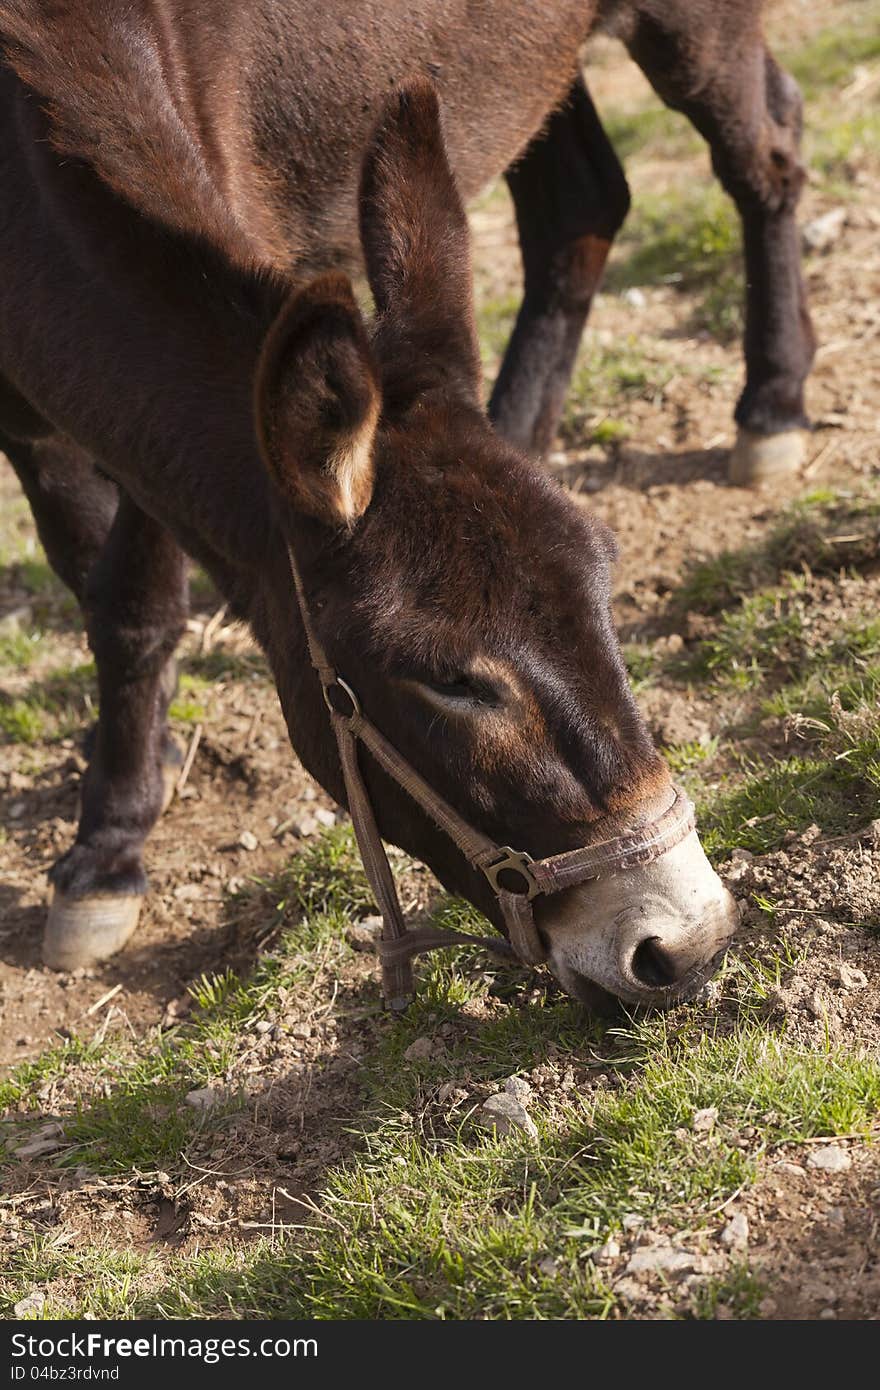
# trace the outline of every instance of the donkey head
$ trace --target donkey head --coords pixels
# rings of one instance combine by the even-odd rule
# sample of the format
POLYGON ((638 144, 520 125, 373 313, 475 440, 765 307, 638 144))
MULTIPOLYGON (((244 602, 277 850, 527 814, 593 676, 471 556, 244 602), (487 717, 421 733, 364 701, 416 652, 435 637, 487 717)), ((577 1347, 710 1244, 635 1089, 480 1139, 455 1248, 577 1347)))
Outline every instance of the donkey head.
MULTIPOLYGON (((292 296, 268 336, 257 371, 256 410, 263 455, 275 488, 281 525, 297 550, 316 632, 336 669, 355 688, 366 713, 430 784, 465 818, 497 842, 543 857, 639 828, 672 801, 671 780, 636 708, 611 620, 609 571, 616 550, 610 531, 494 433, 483 412, 466 219, 445 155, 436 96, 428 83, 414 84, 390 102, 366 154, 360 196, 361 238, 377 318, 368 330, 344 275, 326 274, 292 296)), ((568 991, 591 1002, 604 991, 631 1002, 677 998, 702 982, 735 926, 736 909, 692 833, 659 861, 539 900, 535 915, 553 969, 568 991)), ((427 862, 446 886, 470 899, 500 926, 499 908, 487 882, 400 789, 365 759, 365 772, 382 835, 427 862)), ((316 737, 332 741, 326 722, 316 737)))

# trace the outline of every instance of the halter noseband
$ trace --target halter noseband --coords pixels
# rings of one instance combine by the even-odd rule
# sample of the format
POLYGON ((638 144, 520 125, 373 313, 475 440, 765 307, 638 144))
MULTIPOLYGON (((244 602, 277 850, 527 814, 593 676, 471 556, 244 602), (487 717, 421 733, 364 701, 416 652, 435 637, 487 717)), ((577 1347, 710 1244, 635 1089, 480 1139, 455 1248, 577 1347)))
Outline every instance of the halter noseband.
POLYGON ((411 959, 424 952, 461 944, 477 944, 502 956, 515 956, 530 966, 543 962, 548 955, 535 924, 532 902, 538 894, 551 894, 615 872, 651 863, 685 839, 695 826, 693 805, 677 787, 670 807, 638 831, 540 860, 507 846, 500 846, 466 822, 423 778, 364 715, 355 692, 330 663, 315 632, 295 555, 288 545, 288 555, 312 665, 317 672, 337 742, 354 831, 368 880, 385 924, 379 946, 385 1003, 393 1012, 405 1009, 415 995, 411 959), (375 761, 456 845, 468 862, 485 875, 498 901, 509 936, 509 943, 429 926, 407 929, 393 877, 358 761, 358 743, 363 743, 375 761))

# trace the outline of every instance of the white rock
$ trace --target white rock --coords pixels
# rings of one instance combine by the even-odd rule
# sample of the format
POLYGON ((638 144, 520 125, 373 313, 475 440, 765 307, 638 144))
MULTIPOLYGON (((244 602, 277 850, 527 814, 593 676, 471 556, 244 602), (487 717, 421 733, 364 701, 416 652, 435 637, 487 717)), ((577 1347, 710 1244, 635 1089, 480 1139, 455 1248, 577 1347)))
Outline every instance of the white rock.
POLYGON ((313 1030, 310 1024, 303 1022, 298 1022, 291 1025, 288 1031, 291 1037, 302 1040, 305 1040, 311 1037, 313 1030))
POLYGON ((489 1097, 482 1107, 479 1119, 486 1127, 495 1128, 498 1134, 503 1136, 520 1129, 533 1139, 538 1139, 538 1129, 522 1104, 511 1095, 500 1092, 489 1097))
POLYGON ((188 1092, 185 1098, 185 1103, 195 1110, 206 1111, 223 1102, 229 1097, 225 1089, 214 1087, 204 1087, 188 1092))
POLYGON ((333 827, 336 823, 336 814, 328 809, 322 808, 317 808, 314 814, 315 819, 319 824, 325 827, 333 827))
POLYGON ((696 1111, 695 1110, 692 1121, 692 1127, 695 1132, 710 1132, 714 1129, 718 1116, 718 1111, 717 1107, 707 1107, 696 1111))
POLYGON ((807 1159, 807 1167, 830 1172, 846 1172, 852 1167, 852 1159, 847 1150, 837 1145, 830 1144, 813 1150, 807 1159))
POLYGON ((537 1269, 547 1277, 552 1277, 557 1274, 559 1266, 558 1262, 555 1258, 548 1256, 544 1256, 538 1263, 537 1269))
POLYGON ((747 1247, 749 1235, 749 1224, 746 1216, 742 1213, 736 1213, 727 1224, 722 1233, 721 1238, 723 1244, 733 1250, 742 1250, 747 1247))
POLYGON ((809 221, 802 229, 803 244, 808 251, 817 252, 826 250, 831 247, 841 234, 847 218, 846 207, 837 207, 809 221))
POLYGON ((645 307, 647 303, 646 295, 637 287, 631 287, 624 291, 622 298, 629 306, 637 309, 641 309, 645 307))
POLYGON ((622 1227, 625 1232, 633 1232, 642 1228, 645 1223, 645 1218, 641 1215, 637 1213, 626 1213, 622 1219, 622 1227))
POLYGON ((504 1083, 504 1090, 526 1108, 533 1099, 533 1093, 530 1084, 520 1077, 511 1075, 504 1083))
POLYGON ((238 841, 239 845, 248 852, 254 852, 258 847, 259 842, 256 836, 252 831, 245 829, 240 833, 238 841))
POLYGON ((695 1254, 682 1248, 663 1243, 659 1243, 653 1246, 643 1247, 634 1251, 626 1268, 626 1273, 631 1274, 646 1272, 680 1272, 693 1270, 699 1258, 695 1254))
POLYGON ((619 1242, 612 1237, 607 1240, 595 1253, 596 1260, 601 1262, 608 1261, 618 1258, 621 1252, 621 1248, 619 1242))
POLYGON ((433 1040, 429 1037, 423 1036, 413 1041, 405 1051, 404 1056, 405 1060, 410 1061, 426 1060, 432 1056, 434 1048, 433 1040))
POLYGON ((38 1316, 42 1313, 46 1300, 45 1294, 40 1291, 35 1291, 14 1304, 13 1311, 17 1318, 26 1318, 33 1314, 38 1316))
POLYGON ((868 983, 867 975, 862 970, 845 963, 841 963, 838 970, 838 976, 841 987, 849 991, 855 991, 867 987, 868 983))

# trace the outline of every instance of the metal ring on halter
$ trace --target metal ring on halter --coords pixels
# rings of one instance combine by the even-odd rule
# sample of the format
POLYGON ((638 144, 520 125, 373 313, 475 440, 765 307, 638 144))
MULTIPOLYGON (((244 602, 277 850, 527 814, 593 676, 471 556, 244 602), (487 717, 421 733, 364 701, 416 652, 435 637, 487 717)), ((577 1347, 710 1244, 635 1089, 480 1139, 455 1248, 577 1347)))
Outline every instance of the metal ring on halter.
POLYGON ((348 683, 343 678, 336 676, 332 683, 323 685, 323 696, 326 707, 331 714, 350 720, 360 716, 362 711, 358 697, 348 683), (337 689, 341 690, 352 707, 348 711, 339 709, 332 703, 332 692, 337 689))
POLYGON ((503 891, 517 894, 530 900, 543 890, 532 872, 531 866, 534 862, 531 856, 524 852, 517 851, 507 845, 499 848, 499 857, 492 862, 481 866, 492 887, 496 894, 503 891), (500 875, 505 873, 518 875, 526 887, 514 887, 500 880, 500 875))

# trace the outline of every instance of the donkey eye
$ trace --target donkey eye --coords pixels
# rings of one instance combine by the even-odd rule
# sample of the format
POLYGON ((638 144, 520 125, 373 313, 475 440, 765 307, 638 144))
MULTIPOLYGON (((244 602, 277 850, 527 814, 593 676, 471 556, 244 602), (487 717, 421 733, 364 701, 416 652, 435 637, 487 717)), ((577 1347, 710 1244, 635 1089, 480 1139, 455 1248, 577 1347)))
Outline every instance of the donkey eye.
POLYGON ((470 703, 497 706, 500 702, 499 691, 486 681, 479 680, 463 675, 458 675, 445 681, 433 680, 426 680, 422 683, 434 693, 450 700, 456 700, 470 703))

